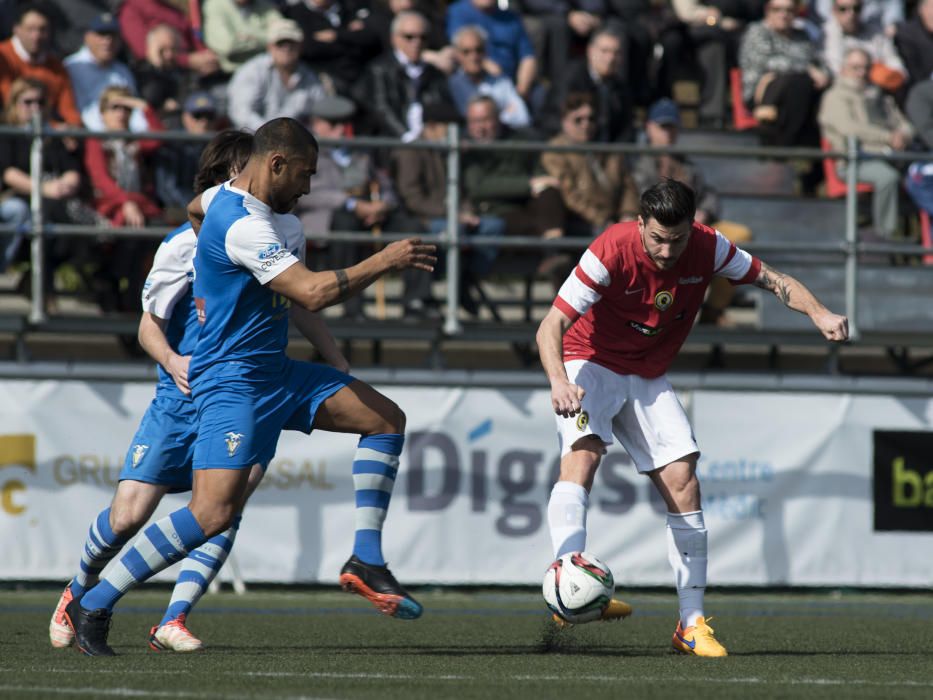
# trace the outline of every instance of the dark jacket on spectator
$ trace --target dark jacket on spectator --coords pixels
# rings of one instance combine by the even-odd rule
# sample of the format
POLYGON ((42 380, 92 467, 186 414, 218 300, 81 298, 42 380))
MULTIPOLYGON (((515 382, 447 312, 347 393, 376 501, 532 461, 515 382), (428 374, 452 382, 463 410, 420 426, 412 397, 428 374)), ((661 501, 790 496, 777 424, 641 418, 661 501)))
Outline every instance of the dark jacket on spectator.
POLYGON ((909 80, 911 84, 933 77, 933 32, 928 31, 921 22, 920 18, 916 16, 910 20, 898 26, 895 38, 895 43, 909 74, 909 80))
POLYGON ((446 168, 444 156, 438 151, 398 149, 394 152, 392 158, 392 168, 398 195, 408 212, 424 221, 446 217, 446 168))
POLYGON ((933 78, 918 83, 912 88, 907 97, 905 108, 907 116, 915 128, 917 137, 922 141, 926 148, 933 149, 933 78))
POLYGON ((553 134, 560 131, 560 119, 561 105, 569 92, 588 92, 594 95, 595 101, 594 105, 597 129, 594 141, 601 142, 631 141, 633 136, 632 121, 632 97, 628 86, 621 79, 614 77, 603 81, 601 90, 590 73, 586 59, 580 59, 569 65, 561 83, 552 90, 548 100, 546 111, 540 122, 542 129, 547 133, 553 134))
POLYGON ((408 77, 403 66, 398 61, 392 52, 379 57, 368 66, 366 79, 358 84, 354 96, 357 102, 367 110, 377 132, 382 135, 400 137, 409 130, 406 118, 408 108, 412 103, 419 102, 423 105, 438 102, 453 103, 448 87, 447 78, 440 70, 429 64, 424 64, 424 70, 416 87, 408 77))
POLYGON ((344 93, 360 76, 367 62, 379 54, 381 47, 380 30, 373 25, 370 13, 363 3, 345 0, 339 4, 340 25, 334 28, 324 12, 311 9, 304 1, 285 4, 282 11, 285 16, 297 22, 302 28, 304 35, 302 58, 317 72, 323 72, 337 80, 338 92, 344 93), (324 42, 314 38, 314 33, 332 29, 336 31, 336 41, 324 42), (363 24, 362 29, 350 30, 348 25, 359 19, 363 24))
MULTIPOLYGON (((463 157, 463 180, 464 196, 477 214, 502 216, 523 206, 532 195, 530 187, 530 178, 544 173, 538 153, 531 152, 483 151, 467 151, 463 157)), ((503 128, 498 140, 537 140, 537 134, 503 128)))

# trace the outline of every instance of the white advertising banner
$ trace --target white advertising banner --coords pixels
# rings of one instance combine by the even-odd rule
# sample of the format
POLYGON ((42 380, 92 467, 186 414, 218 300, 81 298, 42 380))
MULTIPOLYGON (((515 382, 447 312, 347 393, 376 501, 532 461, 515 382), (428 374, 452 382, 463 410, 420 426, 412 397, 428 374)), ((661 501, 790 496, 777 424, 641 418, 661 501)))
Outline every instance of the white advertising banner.
MULTIPOLYGON (((710 533, 710 584, 928 586, 933 582, 933 471, 917 454, 933 455, 933 403, 924 399, 827 394, 703 391, 682 395, 703 453, 699 467, 706 523, 710 533)), ((558 450, 547 390, 401 387, 382 388, 408 415, 408 437, 385 531, 384 550, 395 574, 405 582, 537 584, 552 556, 546 521, 547 496, 557 472, 558 450)), ((108 504, 135 429, 152 396, 152 384, 66 381, 1 381, 0 400, 0 579, 67 579, 75 571, 90 521, 108 504)), ((234 553, 246 581, 334 582, 352 546, 354 518, 351 466, 356 438, 325 433, 285 433, 264 481, 246 509, 234 553)), ((638 476, 622 448, 611 447, 596 477, 588 519, 588 548, 609 564, 622 585, 668 585, 673 581, 667 560, 664 507, 645 477, 638 476)), ((157 518, 185 504, 185 495, 172 495, 158 509, 157 518)))

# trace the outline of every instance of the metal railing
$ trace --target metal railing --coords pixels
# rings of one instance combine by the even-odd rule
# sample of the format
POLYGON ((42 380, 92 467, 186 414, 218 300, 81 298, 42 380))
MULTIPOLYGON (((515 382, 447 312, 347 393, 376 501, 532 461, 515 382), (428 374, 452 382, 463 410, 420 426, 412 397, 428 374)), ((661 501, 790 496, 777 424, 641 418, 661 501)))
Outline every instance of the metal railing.
MULTIPOLYGON (((446 250, 446 295, 444 332, 452 337, 461 334, 463 329, 458 317, 458 293, 461 270, 461 250, 468 243, 459 235, 460 159, 463 152, 478 151, 601 153, 644 155, 667 154, 749 159, 759 158, 820 160, 830 158, 856 165, 867 157, 859 152, 857 140, 849 137, 846 152, 827 152, 812 148, 725 147, 685 146, 653 147, 636 144, 588 144, 576 146, 512 141, 481 143, 464 140, 457 125, 451 124, 446 142, 417 141, 404 143, 395 139, 362 137, 339 141, 322 139, 319 144, 355 150, 402 149, 434 150, 446 154, 447 165, 446 230, 442 235, 420 236, 446 250)), ((30 237, 31 282, 32 297, 28 322, 37 325, 46 321, 43 276, 45 239, 50 235, 65 236, 156 237, 168 232, 169 227, 125 228, 102 228, 98 226, 51 224, 44 219, 41 189, 45 141, 51 138, 99 138, 156 139, 166 141, 208 141, 213 135, 198 135, 177 131, 147 132, 90 132, 83 129, 52 129, 37 119, 32 122, 29 132, 31 139, 30 159, 32 190, 30 204, 32 219, 26 235, 30 237)), ((928 251, 921 245, 890 243, 858 243, 857 167, 846 167, 845 242, 824 244, 752 243, 744 246, 751 251, 812 252, 836 253, 845 257, 845 312, 849 319, 851 340, 859 339, 858 306, 859 253, 919 254, 928 251)), ((591 242, 587 238, 542 239, 528 236, 486 237, 469 237, 468 245, 493 245, 499 248, 550 250, 583 249, 591 242)), ((306 232, 306 237, 315 241, 374 243, 372 233, 334 231, 326 234, 306 232)), ((885 160, 908 161, 929 159, 928 153, 901 153, 883 156, 885 160)), ((0 126, 0 138, 24 135, 23 128, 0 126)), ((409 234, 381 234, 378 242, 389 242, 420 234, 413 232, 409 234)))

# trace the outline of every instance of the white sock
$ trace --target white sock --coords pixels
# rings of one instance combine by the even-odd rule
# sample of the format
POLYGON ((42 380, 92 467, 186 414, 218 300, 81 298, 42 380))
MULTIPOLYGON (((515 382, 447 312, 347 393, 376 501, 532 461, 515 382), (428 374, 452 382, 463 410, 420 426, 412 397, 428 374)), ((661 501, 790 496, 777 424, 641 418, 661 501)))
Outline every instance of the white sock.
POLYGON ((586 513, 588 505, 588 493, 584 487, 569 481, 559 481, 553 487, 548 505, 548 522, 555 559, 569 552, 584 551, 586 543, 586 513))
POLYGON ((667 513, 667 528, 669 560, 674 572, 679 600, 680 616, 681 625, 685 628, 695 625, 698 617, 705 617, 703 607, 704 597, 707 578, 708 552, 708 535, 705 525, 702 510, 681 514, 667 513))

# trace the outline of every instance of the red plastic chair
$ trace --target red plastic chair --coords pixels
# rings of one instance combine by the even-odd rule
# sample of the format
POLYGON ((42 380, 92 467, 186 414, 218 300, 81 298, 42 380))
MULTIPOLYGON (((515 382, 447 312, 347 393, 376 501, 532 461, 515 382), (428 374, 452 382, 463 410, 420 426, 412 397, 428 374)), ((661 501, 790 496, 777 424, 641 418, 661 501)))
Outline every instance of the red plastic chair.
MULTIPOLYGON (((927 211, 920 209, 920 222, 921 242, 924 247, 928 249, 933 249, 933 232, 931 232, 931 219, 930 215, 927 211)), ((933 265, 933 254, 927 254, 922 257, 923 264, 928 265, 933 265)))
MULTIPOLYGON (((823 158, 823 168, 826 187, 826 193, 829 198, 837 199, 846 196, 847 190, 846 182, 838 175, 836 168, 836 161, 832 158, 823 158)), ((856 187, 857 194, 864 194, 871 193, 873 189, 872 185, 868 183, 858 183, 856 187)), ((821 141, 821 149, 825 152, 832 152, 832 147, 828 141, 824 137, 821 141)))
POLYGON ((730 90, 734 128, 739 131, 743 131, 756 128, 758 127, 758 122, 752 114, 747 110, 742 97, 742 73, 740 68, 733 68, 729 70, 730 90))

